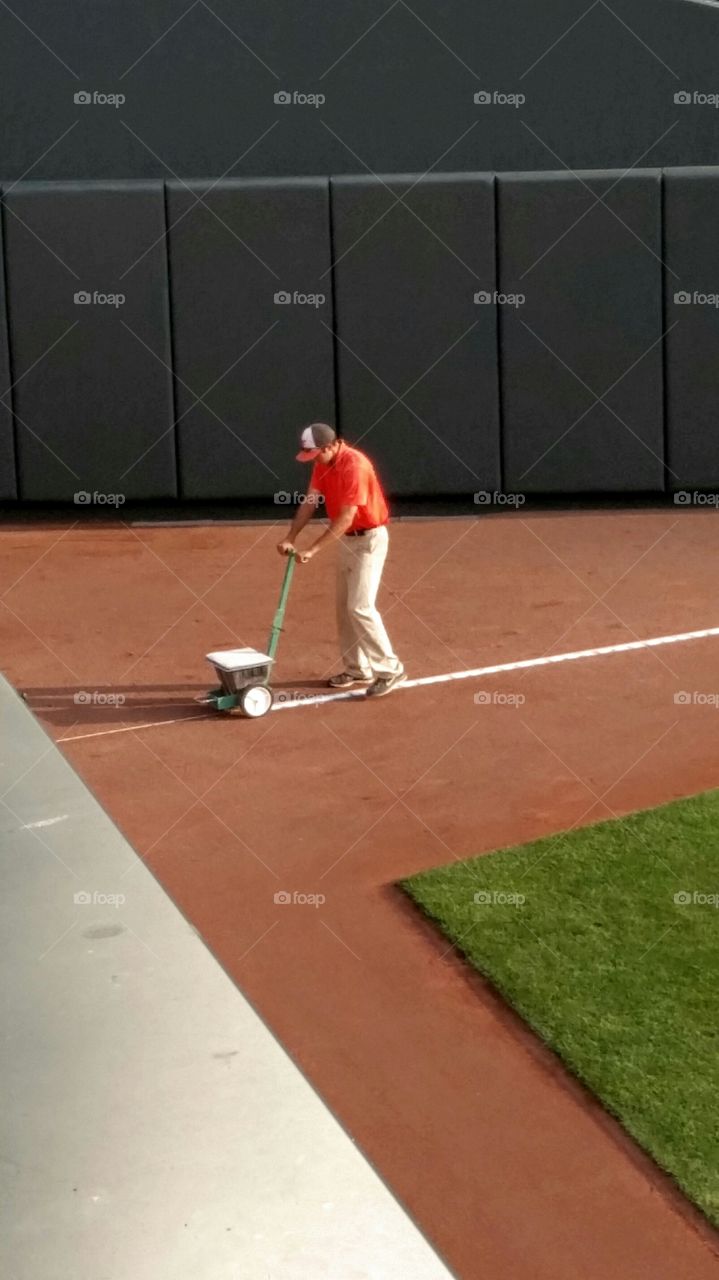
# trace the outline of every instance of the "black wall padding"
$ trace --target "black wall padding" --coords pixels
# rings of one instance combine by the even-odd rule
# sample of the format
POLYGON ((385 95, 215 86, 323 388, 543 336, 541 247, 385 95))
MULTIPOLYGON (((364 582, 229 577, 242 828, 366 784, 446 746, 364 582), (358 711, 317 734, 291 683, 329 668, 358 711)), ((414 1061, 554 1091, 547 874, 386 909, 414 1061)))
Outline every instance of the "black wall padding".
POLYGON ((12 416, 12 392, 6 317, 7 311, 4 265, 2 216, 0 212, 0 500, 14 499, 17 495, 13 421, 12 416))
POLYGON ((111 181, 99 183, 20 184, 5 196, 10 340, 13 363, 20 497, 30 499, 71 500, 77 491, 138 498, 171 496, 176 493, 172 412, 163 184, 111 181), (120 306, 105 300, 110 296, 126 298, 120 306))
POLYGON ((186 498, 253 497, 292 491, 308 480, 307 470, 294 462, 300 429, 312 420, 334 420, 333 328, 328 191, 327 179, 274 180, 226 180, 217 185, 168 183, 168 208, 181 491, 186 498))
POLYGON ((336 289, 338 381, 341 424, 345 436, 376 459, 388 489, 398 495, 474 492, 499 488, 499 438, 496 357, 496 310, 493 301, 475 303, 475 294, 495 295, 494 182, 492 175, 471 174, 422 177, 342 178, 332 180, 333 232, 336 289))
POLYGON ((661 179, 658 170, 624 175, 614 172, 498 177, 499 289, 525 295, 524 305, 499 309, 505 489, 529 493, 662 490, 663 486, 661 179), (595 196, 605 196, 605 205, 594 202, 595 196))
POLYGON ((668 488, 675 491, 690 487, 719 487, 719 287, 719 169, 678 169, 665 171, 666 305, 666 367, 668 488))

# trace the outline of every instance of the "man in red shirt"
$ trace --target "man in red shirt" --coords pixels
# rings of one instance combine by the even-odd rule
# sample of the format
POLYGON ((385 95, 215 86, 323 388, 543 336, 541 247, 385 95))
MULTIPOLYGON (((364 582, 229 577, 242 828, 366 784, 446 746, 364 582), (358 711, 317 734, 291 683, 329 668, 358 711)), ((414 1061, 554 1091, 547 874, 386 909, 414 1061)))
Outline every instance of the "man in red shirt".
POLYGON ((388 549, 388 507, 373 465, 363 453, 338 439, 334 430, 326 424, 314 423, 302 432, 299 461, 315 462, 305 502, 300 504, 292 522, 287 538, 278 544, 280 555, 295 553, 302 564, 306 563, 327 545, 338 543, 337 570, 337 623, 344 670, 329 679, 330 687, 344 689, 356 684, 368 684, 367 696, 381 696, 388 693, 406 678, 402 664, 394 652, 375 602, 388 549), (317 510, 320 497, 324 498, 329 524, 317 540, 302 553, 295 547, 295 540, 317 510))

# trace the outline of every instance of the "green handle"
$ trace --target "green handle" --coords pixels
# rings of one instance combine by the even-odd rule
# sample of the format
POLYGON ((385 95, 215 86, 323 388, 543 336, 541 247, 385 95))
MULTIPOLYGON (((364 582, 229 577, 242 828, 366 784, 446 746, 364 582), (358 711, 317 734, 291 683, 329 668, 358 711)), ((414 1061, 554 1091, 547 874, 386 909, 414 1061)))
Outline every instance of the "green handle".
POLYGON ((286 606, 295 565, 295 552, 289 554, 284 576, 278 606, 273 620, 267 652, 270 658, 274 659, 277 649, 282 628, 286 606))

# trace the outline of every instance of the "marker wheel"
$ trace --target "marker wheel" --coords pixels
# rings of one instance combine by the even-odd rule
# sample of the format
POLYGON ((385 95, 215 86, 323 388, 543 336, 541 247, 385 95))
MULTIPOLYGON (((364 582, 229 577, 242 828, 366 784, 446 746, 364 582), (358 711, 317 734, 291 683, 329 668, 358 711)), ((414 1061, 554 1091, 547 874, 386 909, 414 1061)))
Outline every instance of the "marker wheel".
POLYGON ((273 703, 273 693, 266 685, 254 685, 244 689, 239 696, 239 706, 242 714, 250 718, 257 718, 269 713, 273 703))

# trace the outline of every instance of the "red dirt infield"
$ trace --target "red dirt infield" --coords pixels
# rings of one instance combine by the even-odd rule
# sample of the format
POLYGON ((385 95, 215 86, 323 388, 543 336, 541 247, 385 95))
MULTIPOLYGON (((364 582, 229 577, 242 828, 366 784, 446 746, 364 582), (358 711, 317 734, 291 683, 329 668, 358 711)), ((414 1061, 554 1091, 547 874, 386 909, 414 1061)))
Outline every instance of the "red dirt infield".
MULTIPOLYGON (((713 700, 676 704, 677 691, 719 694, 719 637, 396 692, 388 699, 299 706, 254 722, 207 711, 192 701, 214 682, 203 654, 215 648, 265 644, 284 567, 273 547, 285 526, 103 527, 62 525, 0 529, 0 616, 5 672, 149 866, 461 1280, 692 1280, 719 1277, 719 1242, 711 1228, 498 998, 462 964, 393 885, 416 871, 719 785, 719 708, 713 700), (478 690, 518 697, 475 703, 478 690), (127 698, 118 708, 97 697, 110 693, 127 698), (301 895, 297 902, 274 901, 277 894, 301 895)), ((421 676, 718 626, 711 511, 643 511, 487 515, 476 519, 395 522, 380 603, 390 635, 411 676, 421 676)), ((274 684, 315 691, 335 663, 331 551, 295 572, 274 684)))

